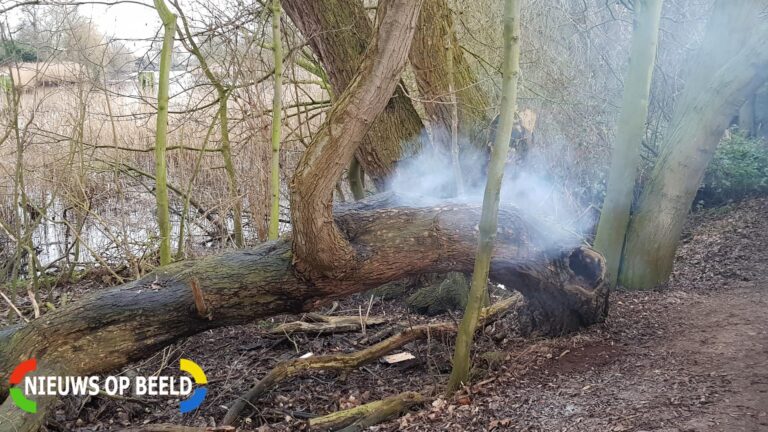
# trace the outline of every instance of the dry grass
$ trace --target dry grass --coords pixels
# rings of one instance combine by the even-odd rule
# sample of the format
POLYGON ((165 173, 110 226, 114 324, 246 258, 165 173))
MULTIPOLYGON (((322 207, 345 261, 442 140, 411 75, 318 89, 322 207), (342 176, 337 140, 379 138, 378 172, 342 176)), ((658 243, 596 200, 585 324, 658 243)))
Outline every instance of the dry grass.
MULTIPOLYGON (((80 223, 87 218, 90 232, 98 231, 100 240, 92 245, 97 253, 130 257, 136 253, 136 239, 126 240, 135 231, 148 231, 143 242, 151 244, 154 230, 153 180, 150 176, 154 173, 155 100, 153 91, 140 91, 135 78, 105 84, 85 81, 47 86, 27 85, 20 94, 19 136, 23 146, 24 190, 34 206, 48 210, 48 219, 61 220, 64 208, 71 223, 80 223)), ((167 161, 169 183, 184 193, 190 190, 193 201, 206 211, 227 219, 235 204, 226 192, 228 184, 221 152, 221 133, 219 124, 214 122, 218 108, 214 93, 202 77, 186 74, 172 83, 172 94, 167 161)), ((271 149, 270 139, 272 90, 270 81, 260 85, 241 88, 231 95, 228 107, 231 144, 240 200, 245 213, 246 241, 252 244, 259 242, 259 226, 265 224, 269 208, 268 174, 271 149)), ((308 138, 322 120, 321 109, 302 114, 290 108, 285 111, 282 163, 283 179, 289 177, 308 138)), ((14 186, 16 182, 17 150, 15 130, 0 146, 0 203, 6 208, 14 208, 14 186)), ((289 107, 299 102, 328 99, 318 87, 305 84, 301 91, 285 88, 284 104, 289 107)), ((12 124, 12 110, 6 99, 0 112, 0 119, 5 126, 0 131, 0 139, 12 124)), ((192 225, 211 226, 201 215, 193 211, 190 215, 192 225)), ((172 192, 172 201, 177 211, 183 207, 185 201, 172 192)))

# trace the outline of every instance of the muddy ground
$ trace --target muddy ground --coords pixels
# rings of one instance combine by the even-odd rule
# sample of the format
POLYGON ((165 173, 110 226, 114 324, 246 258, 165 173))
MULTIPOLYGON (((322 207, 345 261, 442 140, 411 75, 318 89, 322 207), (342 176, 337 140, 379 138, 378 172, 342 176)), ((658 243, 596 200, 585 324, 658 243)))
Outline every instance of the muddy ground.
MULTIPOLYGON (((452 342, 435 340, 405 347, 419 359, 403 368, 375 363, 344 374, 316 372, 284 383, 250 408, 244 430, 302 430, 304 419, 411 390, 421 392, 430 399, 422 408, 370 430, 393 431, 768 431, 768 199, 758 199, 695 215, 689 221, 670 284, 654 292, 615 292, 607 322, 562 338, 527 340, 511 337, 499 342, 481 335, 475 355, 474 386, 462 395, 446 400, 440 397, 441 385, 447 381, 452 342)), ((364 338, 382 330, 369 327, 366 337, 359 333, 270 339, 262 334, 269 323, 262 323, 207 332, 170 348, 140 364, 126 368, 125 373, 176 373, 179 356, 193 359, 203 367, 210 381, 207 400, 197 412, 182 416, 177 409, 178 400, 118 399, 99 397, 63 400, 48 424, 48 430, 71 431, 113 430, 149 423, 213 425, 222 418, 229 403, 278 362, 312 352, 316 354, 358 350, 364 338)), ((385 316, 393 322, 428 320, 406 312, 398 303, 377 301, 370 304, 370 315, 385 316)), ((344 302, 335 314, 357 315, 368 311, 370 298, 358 296, 344 302)), ((443 315, 429 320, 457 321, 457 316, 443 315)), ((297 318, 281 316, 273 322, 297 318)))

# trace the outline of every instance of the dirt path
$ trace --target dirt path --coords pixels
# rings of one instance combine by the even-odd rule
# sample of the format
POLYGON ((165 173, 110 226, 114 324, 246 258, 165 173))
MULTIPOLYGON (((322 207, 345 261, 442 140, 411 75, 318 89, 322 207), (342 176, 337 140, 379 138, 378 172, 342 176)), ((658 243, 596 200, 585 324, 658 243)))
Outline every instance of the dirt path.
POLYGON ((703 295, 683 292, 619 295, 616 318, 602 328, 562 340, 544 341, 507 357, 507 365, 497 380, 474 389, 470 404, 464 406, 453 401, 439 401, 430 408, 389 425, 386 430, 438 431, 491 430, 549 431, 768 431, 768 284, 734 291, 712 293, 703 295))
POLYGON ((673 330, 673 338, 664 346, 688 363, 691 372, 698 375, 708 375, 721 379, 723 383, 720 394, 709 404, 704 405, 701 414, 694 416, 684 423, 682 429, 705 430, 768 430, 768 284, 749 290, 740 290, 729 293, 718 294, 692 305, 686 315, 691 317, 690 321, 682 320, 673 330))

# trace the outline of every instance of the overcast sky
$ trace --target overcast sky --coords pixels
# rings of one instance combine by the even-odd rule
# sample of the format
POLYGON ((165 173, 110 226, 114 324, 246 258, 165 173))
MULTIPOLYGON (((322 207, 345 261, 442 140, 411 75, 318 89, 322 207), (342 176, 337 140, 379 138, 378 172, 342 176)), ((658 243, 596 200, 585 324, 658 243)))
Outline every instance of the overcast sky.
MULTIPOLYGON (((134 51, 142 51, 147 49, 150 44, 149 40, 155 37, 161 25, 159 17, 153 8, 133 3, 122 3, 111 6, 90 4, 79 5, 78 10, 79 14, 85 17, 89 17, 96 26, 105 36, 120 39, 125 39, 124 43, 134 51)), ((15 9, 2 18, 7 18, 11 25, 17 24, 22 13, 21 9, 15 9)), ((152 0, 134 0, 152 6, 152 0)), ((5 6, 5 0, 0 0, 0 5, 5 6)))
MULTIPOLYGON (((148 40, 154 38, 161 25, 160 19, 154 9, 135 4, 126 3, 112 6, 94 5, 84 5, 79 7, 80 13, 87 17, 91 17, 93 21, 105 36, 120 39, 130 39, 123 42, 133 50, 145 50, 150 44, 148 40)), ((144 0, 144 3, 151 4, 151 1, 144 0)))

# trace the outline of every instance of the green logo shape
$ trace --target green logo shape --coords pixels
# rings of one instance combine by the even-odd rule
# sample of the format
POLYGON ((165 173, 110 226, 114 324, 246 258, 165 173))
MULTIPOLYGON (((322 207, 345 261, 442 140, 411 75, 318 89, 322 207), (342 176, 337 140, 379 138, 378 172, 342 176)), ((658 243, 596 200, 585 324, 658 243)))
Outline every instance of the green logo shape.
POLYGON ((33 401, 26 398, 22 390, 16 387, 14 387, 9 390, 12 400, 17 407, 28 413, 32 413, 33 414, 37 412, 37 402, 33 401))

